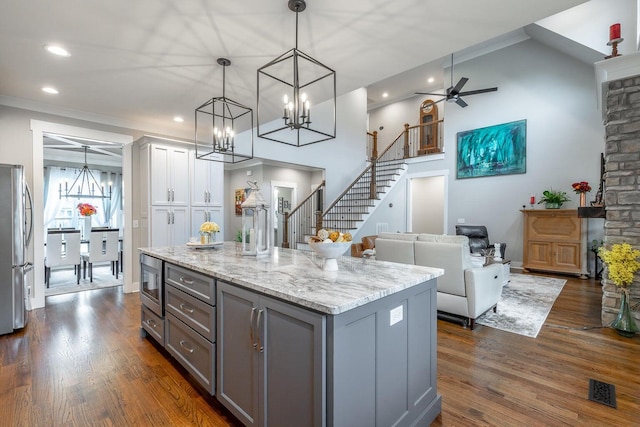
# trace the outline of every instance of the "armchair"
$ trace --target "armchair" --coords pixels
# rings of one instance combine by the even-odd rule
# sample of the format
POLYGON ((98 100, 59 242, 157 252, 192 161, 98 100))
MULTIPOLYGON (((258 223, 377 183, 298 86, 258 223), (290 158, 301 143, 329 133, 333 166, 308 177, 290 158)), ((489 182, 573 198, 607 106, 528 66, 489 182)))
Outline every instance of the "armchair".
POLYGON ((437 308, 439 313, 452 315, 463 318, 472 331, 475 327, 475 320, 490 309, 496 310, 497 304, 501 297, 503 282, 503 270, 501 264, 493 264, 482 267, 474 267, 472 262, 468 244, 468 239, 464 236, 444 236, 421 234, 415 244, 415 254, 416 264, 441 268, 445 270, 445 274, 437 279, 437 308))
POLYGON ((375 248, 375 242, 378 235, 373 235, 369 236, 363 236, 360 243, 352 243, 351 248, 351 257, 362 257, 365 251, 370 250, 368 251, 373 251, 375 248))
MULTIPOLYGON (((463 235, 469 237, 469 245, 471 253, 482 253, 484 250, 492 248, 494 245, 490 243, 486 226, 476 225, 456 225, 456 235, 463 235)), ((505 259, 506 243, 500 243, 500 258, 505 259)))

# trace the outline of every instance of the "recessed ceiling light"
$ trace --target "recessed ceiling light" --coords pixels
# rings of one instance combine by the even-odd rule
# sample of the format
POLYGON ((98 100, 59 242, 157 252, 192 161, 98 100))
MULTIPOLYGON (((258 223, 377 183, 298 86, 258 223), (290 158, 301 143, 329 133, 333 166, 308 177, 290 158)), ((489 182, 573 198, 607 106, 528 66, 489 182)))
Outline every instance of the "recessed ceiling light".
POLYGON ((55 55, 66 57, 70 57, 70 52, 63 48, 63 47, 56 45, 45 45, 44 48, 49 52, 55 55))
POLYGON ((60 92, 56 89, 52 87, 46 86, 44 87, 42 87, 42 91, 49 94, 57 94, 60 92))
POLYGON ((436 80, 435 79, 434 77, 429 77, 427 81, 429 82, 427 83, 432 83, 436 80))
POLYGON ((180 123, 184 122, 184 121, 183 117, 179 116, 176 116, 172 119, 176 122, 180 123))
POLYGON ((388 93, 386 92, 385 91, 382 95, 383 99, 384 98, 388 97, 388 93))

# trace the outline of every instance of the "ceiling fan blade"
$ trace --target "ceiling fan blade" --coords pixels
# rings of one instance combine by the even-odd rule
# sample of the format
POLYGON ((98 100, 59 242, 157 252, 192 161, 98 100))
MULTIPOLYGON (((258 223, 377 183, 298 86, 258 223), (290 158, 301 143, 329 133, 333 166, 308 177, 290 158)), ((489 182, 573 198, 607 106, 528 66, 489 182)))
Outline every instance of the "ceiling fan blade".
POLYGON ((492 87, 494 88, 488 88, 484 89, 476 90, 461 92, 457 95, 462 96, 463 96, 479 94, 484 93, 497 91, 499 89, 496 87, 492 87))
POLYGON ((460 93, 459 92, 466 83, 468 80, 468 78, 464 77, 462 77, 458 82, 451 90, 449 93, 452 97, 453 96, 460 93))
POLYGON ((425 95, 440 96, 446 96, 446 95, 442 93, 438 93, 422 92, 415 92, 415 94, 425 95))
POLYGON ((464 99, 458 97, 455 102, 461 107, 463 108, 469 105, 463 100, 464 99))

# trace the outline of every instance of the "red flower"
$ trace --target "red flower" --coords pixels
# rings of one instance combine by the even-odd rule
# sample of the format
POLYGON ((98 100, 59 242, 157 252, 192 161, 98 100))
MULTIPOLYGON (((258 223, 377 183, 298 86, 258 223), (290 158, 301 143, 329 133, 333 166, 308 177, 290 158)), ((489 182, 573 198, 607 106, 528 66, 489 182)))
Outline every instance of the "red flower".
POLYGON ((585 193, 591 191, 591 188, 587 181, 580 181, 582 182, 577 182, 572 184, 572 186, 573 190, 577 193, 585 193))
POLYGON ((77 206, 78 211, 81 216, 91 216, 97 213, 97 208, 92 205, 88 203, 79 203, 77 206))

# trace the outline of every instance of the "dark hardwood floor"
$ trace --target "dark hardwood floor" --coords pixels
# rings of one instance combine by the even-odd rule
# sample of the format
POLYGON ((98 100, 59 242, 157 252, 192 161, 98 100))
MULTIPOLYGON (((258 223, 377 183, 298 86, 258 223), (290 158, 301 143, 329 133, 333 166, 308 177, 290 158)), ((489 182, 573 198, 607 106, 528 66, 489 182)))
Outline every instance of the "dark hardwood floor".
MULTIPOLYGON (((195 386, 183 369, 165 357, 166 353, 139 334, 140 308, 139 294, 123 294, 120 287, 47 297, 47 308, 31 311, 27 329, 0 337, 0 426, 236 426, 234 418, 212 398, 195 386)), ((472 331, 456 324, 438 321, 438 387, 442 397, 443 411, 432 426, 628 426, 640 424, 640 336, 631 339, 620 337, 612 329, 600 327, 600 285, 592 280, 569 278, 537 338, 533 339, 481 326, 472 331), (616 385, 617 409, 587 400, 589 378, 616 385)))

